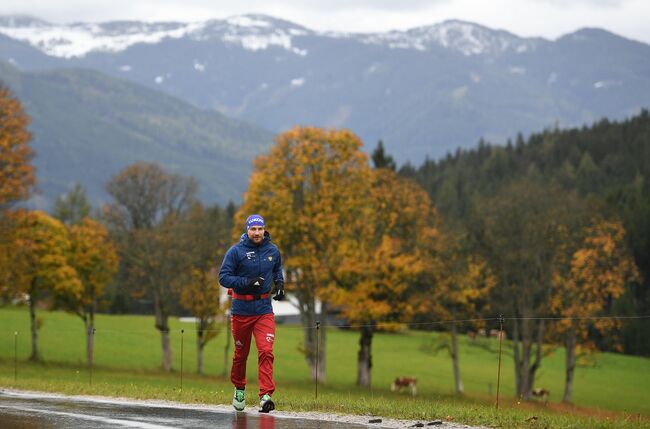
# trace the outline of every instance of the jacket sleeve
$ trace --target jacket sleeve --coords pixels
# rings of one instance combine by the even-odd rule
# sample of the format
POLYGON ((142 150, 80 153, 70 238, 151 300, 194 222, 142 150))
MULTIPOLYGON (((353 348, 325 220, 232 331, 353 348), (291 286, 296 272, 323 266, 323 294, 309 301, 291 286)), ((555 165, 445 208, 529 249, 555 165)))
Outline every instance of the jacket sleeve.
POLYGON ((241 277, 236 274, 238 264, 237 255, 237 250, 232 246, 227 252, 222 263, 219 275, 220 284, 224 287, 229 288, 240 288, 245 287, 248 281, 247 277, 241 277))
POLYGON ((273 271, 273 276, 274 284, 284 283, 284 280, 282 266, 282 259, 280 253, 278 249, 278 255, 276 259, 276 263, 274 264, 273 271))

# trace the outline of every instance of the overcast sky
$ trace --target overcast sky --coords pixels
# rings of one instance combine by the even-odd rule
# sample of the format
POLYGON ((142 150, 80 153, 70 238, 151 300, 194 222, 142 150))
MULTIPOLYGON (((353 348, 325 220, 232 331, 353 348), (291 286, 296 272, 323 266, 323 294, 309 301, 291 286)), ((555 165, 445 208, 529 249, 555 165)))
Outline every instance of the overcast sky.
POLYGON ((551 39, 584 27, 601 27, 626 37, 650 43, 650 0, 282 0, 66 0, 0 0, 0 14, 29 14, 52 22, 63 23, 78 21, 92 21, 96 22, 120 19, 155 21, 192 21, 226 17, 246 13, 262 13, 289 20, 312 29, 357 32, 371 32, 395 29, 402 30, 418 26, 437 23, 447 19, 459 19, 475 22, 493 28, 504 29, 521 36, 540 36, 551 39))

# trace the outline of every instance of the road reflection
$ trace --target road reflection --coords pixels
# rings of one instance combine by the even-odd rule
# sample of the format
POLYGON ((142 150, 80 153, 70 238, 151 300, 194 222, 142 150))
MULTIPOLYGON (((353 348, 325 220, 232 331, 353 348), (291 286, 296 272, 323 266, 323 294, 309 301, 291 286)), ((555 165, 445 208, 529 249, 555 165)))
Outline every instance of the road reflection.
POLYGON ((178 404, 162 405, 143 402, 119 401, 51 395, 0 391, 0 429, 72 428, 99 429, 127 427, 149 429, 194 428, 229 429, 362 429, 369 426, 320 420, 313 420, 293 418, 276 414, 261 414, 254 410, 239 412, 178 404))

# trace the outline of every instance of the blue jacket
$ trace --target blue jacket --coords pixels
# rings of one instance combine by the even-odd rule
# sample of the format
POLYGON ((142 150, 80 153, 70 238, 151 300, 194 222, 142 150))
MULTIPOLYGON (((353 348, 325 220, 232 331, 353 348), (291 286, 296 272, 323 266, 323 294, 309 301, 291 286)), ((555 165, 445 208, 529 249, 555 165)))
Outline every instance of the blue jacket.
MULTIPOLYGON (((265 231, 264 240, 258 245, 254 244, 248 237, 246 233, 242 234, 240 242, 230 248, 225 255, 221 266, 219 278, 222 286, 233 290, 236 294, 270 294, 273 284, 284 283, 281 258, 280 252, 276 245, 272 243, 269 233, 265 231), (247 286, 249 278, 264 277, 263 286, 247 286)), ((231 314, 236 315, 260 315, 273 313, 270 295, 268 298, 250 301, 232 299, 231 314)))

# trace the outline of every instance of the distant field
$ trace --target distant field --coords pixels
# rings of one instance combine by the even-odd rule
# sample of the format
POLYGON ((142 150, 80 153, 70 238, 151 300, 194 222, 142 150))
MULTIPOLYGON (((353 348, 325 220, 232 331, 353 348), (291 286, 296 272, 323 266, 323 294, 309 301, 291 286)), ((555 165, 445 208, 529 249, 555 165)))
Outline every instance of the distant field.
MULTIPOLYGON (((373 394, 387 394, 392 380, 397 375, 411 375, 418 377, 418 391, 420 398, 429 395, 453 396, 453 379, 451 361, 446 352, 431 353, 431 345, 438 334, 412 331, 401 334, 377 334, 373 341, 373 394)), ((577 368, 573 401, 579 406, 650 415, 650 359, 606 353, 598 355, 592 366, 577 368)), ((161 366, 160 335, 154 328, 153 316, 116 316, 98 315, 96 323, 96 359, 97 377, 107 376, 111 369, 132 370, 142 374, 157 373, 161 366)), ((39 341, 42 357, 53 369, 45 375, 53 378, 53 382, 83 382, 88 378, 85 369, 85 340, 82 321, 77 317, 63 312, 38 312, 43 320, 39 341)), ((276 337, 275 356, 275 374, 279 393, 284 387, 309 393, 312 386, 305 361, 299 350, 304 333, 299 327, 279 325, 276 337)), ((482 347, 472 346, 462 336, 460 362, 466 396, 480 403, 492 403, 496 389, 497 355, 482 347)), ((331 392, 359 392, 355 384, 358 332, 328 329, 327 353, 327 388, 331 392)), ((0 313, 0 341, 1 379, 13 379, 14 332, 18 331, 18 378, 36 370, 24 362, 30 352, 28 311, 24 308, 1 308, 0 313)), ((196 369, 195 333, 193 324, 171 319, 174 370, 180 370, 180 330, 184 328, 184 367, 188 384, 200 378, 188 376, 196 369)), ((564 355, 561 349, 545 359, 536 385, 550 389, 552 402, 561 401, 564 375, 564 355)), ((225 330, 207 346, 204 357, 206 381, 218 379, 223 371, 225 330)), ((514 395, 514 374, 511 355, 505 355, 502 365, 501 393, 506 402, 512 403, 514 395)), ((253 347, 249 362, 249 382, 256 384, 256 351, 253 347)), ((162 384, 173 386, 180 378, 177 372, 162 384)), ((116 377, 128 380, 128 373, 116 370, 116 377)))

